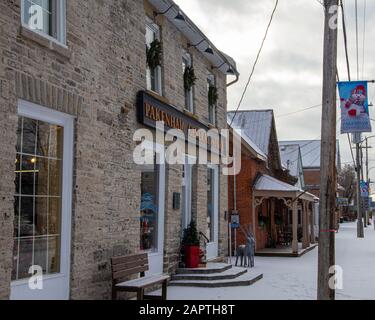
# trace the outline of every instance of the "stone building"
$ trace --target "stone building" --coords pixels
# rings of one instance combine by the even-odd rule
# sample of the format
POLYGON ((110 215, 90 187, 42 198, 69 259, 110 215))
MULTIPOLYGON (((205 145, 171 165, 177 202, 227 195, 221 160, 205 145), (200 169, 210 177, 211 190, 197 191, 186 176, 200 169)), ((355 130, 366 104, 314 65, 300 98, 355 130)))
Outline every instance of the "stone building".
POLYGON ((197 220, 199 230, 208 237, 207 256, 212 259, 223 257, 227 250, 227 225, 224 219, 227 208, 227 178, 222 176, 221 165, 166 164, 141 166, 134 163, 133 153, 138 143, 132 138, 138 128, 148 128, 155 134, 155 114, 162 114, 172 128, 177 123, 202 128, 226 128, 227 74, 239 79, 234 61, 217 49, 183 12, 170 0, 77 1, 6 0, 0 2, 0 149, 2 153, 0 169, 0 299, 43 299, 109 299, 111 290, 111 275, 110 260, 112 256, 145 251, 149 252, 150 273, 173 272, 178 265, 181 234, 192 216, 197 220), (31 290, 28 285, 29 271, 43 271, 43 290, 31 290), (184 72, 188 66, 194 67, 196 80, 193 86, 184 87, 184 72), (146 52, 160 42, 159 63, 148 63, 146 52), (208 103, 208 93, 216 87, 217 99, 208 103))

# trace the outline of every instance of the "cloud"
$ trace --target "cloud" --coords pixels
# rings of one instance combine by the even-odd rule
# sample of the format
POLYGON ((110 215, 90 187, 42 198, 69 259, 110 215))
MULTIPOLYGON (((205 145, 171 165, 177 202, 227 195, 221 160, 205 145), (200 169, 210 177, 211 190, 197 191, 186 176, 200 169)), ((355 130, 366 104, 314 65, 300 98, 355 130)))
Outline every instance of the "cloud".
MULTIPOLYGON (((289 0, 280 2, 277 11, 251 83, 241 109, 251 109, 274 108, 276 116, 321 103, 322 94, 324 9, 316 0, 289 0)), ((230 55, 236 60, 241 76, 240 81, 228 89, 228 109, 232 110, 236 108, 249 75, 267 25, 275 0, 256 1, 252 0, 175 0, 181 8, 202 30, 219 49, 230 55)), ((314 139, 320 136, 321 107, 285 117, 276 118, 279 139, 314 139)), ((363 57, 362 50, 364 23, 364 0, 358 0, 359 47, 360 77, 367 79, 375 79, 375 62, 372 58, 375 51, 375 44, 372 40, 375 34, 375 1, 367 1, 366 18, 366 44, 364 72, 362 76, 362 65, 363 57)), ((356 42, 354 1, 345 0, 349 53, 352 77, 356 79, 356 42)), ((347 80, 342 30, 340 17, 338 41, 338 67, 340 79, 347 80)), ((343 162, 351 161, 351 156, 347 136, 338 134, 343 162)), ((369 84, 369 100, 375 100, 375 85, 369 84)), ((369 152, 375 159, 375 148, 369 152)), ((373 107, 370 112, 375 112, 373 107)), ((337 127, 339 133, 339 122, 337 127)))

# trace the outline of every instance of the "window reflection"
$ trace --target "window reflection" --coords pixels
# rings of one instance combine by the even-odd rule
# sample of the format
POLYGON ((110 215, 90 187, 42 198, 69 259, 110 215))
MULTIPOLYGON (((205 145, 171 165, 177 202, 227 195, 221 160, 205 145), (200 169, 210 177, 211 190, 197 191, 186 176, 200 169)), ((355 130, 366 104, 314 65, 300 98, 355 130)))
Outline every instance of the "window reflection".
POLYGON ((157 251, 157 234, 158 212, 158 170, 157 166, 153 166, 150 168, 145 168, 141 174, 141 196, 140 219, 140 250, 148 250, 157 251))
POLYGON ((17 133, 17 155, 15 161, 15 198, 14 209, 15 213, 14 232, 14 254, 12 276, 12 280, 22 279, 31 276, 27 273, 31 265, 40 265, 45 273, 56 273, 60 271, 60 247, 61 211, 62 160, 63 144, 63 127, 20 116, 17 133))

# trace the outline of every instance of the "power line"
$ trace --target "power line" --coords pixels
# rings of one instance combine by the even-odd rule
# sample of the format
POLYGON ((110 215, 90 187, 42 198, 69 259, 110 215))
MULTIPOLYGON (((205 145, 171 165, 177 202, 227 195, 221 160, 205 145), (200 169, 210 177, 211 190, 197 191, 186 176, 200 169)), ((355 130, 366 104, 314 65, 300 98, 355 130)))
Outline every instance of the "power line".
POLYGON ((358 29, 358 0, 355 0, 355 14, 356 32, 356 52, 357 70, 357 80, 359 80, 359 46, 358 29))
POLYGON ((298 110, 291 112, 279 115, 280 116, 276 116, 276 118, 279 118, 291 115, 302 112, 313 109, 319 107, 323 106, 321 105, 323 104, 319 104, 317 105, 316 105, 309 107, 298 110))
POLYGON ((254 73, 255 69, 256 66, 258 61, 266 39, 268 34, 269 29, 273 20, 273 18, 277 8, 279 0, 276 0, 276 2, 270 18, 269 22, 267 26, 266 31, 261 44, 260 48, 258 52, 250 74, 244 90, 240 100, 237 108, 233 117, 232 118, 230 125, 231 126, 236 115, 241 105, 249 85, 252 77, 254 73))
MULTIPOLYGON (((348 52, 347 35, 346 25, 345 12, 343 1, 344 0, 341 0, 340 3, 342 11, 342 22, 343 28, 344 46, 345 50, 346 62, 347 68, 348 80, 351 81, 350 69, 349 56, 348 52)), ((351 154, 352 160, 355 167, 356 167, 353 151, 351 145, 350 137, 348 133, 347 136, 347 137, 351 154)))
POLYGON ((363 48, 362 65, 362 78, 364 78, 364 74, 365 58, 365 52, 366 28, 366 14, 367 4, 367 0, 364 0, 364 6, 363 27, 363 48))

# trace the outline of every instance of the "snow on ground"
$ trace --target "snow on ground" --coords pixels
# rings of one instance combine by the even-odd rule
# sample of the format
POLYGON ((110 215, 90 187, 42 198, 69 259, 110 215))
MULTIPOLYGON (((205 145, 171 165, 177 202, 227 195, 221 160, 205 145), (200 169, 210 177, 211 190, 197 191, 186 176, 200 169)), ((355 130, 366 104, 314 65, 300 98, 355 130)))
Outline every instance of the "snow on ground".
MULTIPOLYGON (((263 299, 267 300, 300 299, 316 299, 317 279, 317 264, 318 248, 315 249, 298 258, 264 257, 255 257, 255 270, 263 273, 263 278, 251 286, 243 287, 211 288, 183 287, 168 287, 168 300, 208 300, 219 299, 248 300, 256 300, 263 299)), ((372 225, 365 229, 365 239, 356 238, 356 223, 345 223, 340 225, 340 231, 336 235, 336 264, 343 268, 343 290, 336 290, 336 299, 375 299, 375 232, 372 225)))

